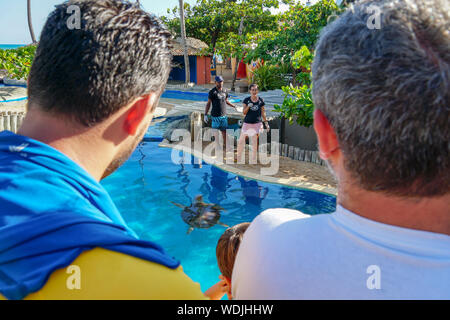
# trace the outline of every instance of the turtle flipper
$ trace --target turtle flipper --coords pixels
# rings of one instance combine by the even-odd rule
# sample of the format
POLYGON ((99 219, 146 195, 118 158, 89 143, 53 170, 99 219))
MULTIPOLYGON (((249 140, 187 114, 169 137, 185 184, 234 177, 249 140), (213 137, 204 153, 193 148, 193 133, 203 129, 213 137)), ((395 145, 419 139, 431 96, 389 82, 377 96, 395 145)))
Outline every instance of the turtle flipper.
POLYGON ((185 206, 171 201, 170 202, 176 206, 181 208, 184 209, 185 207, 185 206))
POLYGON ((194 229, 195 228, 191 226, 188 230, 187 233, 188 234, 190 234, 194 229))
POLYGON ((220 225, 228 228, 229 226, 219 221, 216 223, 220 225))
POLYGON ((217 204, 215 204, 210 208, 221 211, 226 211, 224 208, 217 204))

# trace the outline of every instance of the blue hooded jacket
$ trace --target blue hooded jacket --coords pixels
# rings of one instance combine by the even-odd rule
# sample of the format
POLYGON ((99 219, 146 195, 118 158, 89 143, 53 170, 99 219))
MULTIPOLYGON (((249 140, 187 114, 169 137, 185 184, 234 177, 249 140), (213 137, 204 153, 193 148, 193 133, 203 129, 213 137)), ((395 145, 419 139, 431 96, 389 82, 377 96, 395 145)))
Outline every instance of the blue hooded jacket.
POLYGON ((3 130, 0 134, 0 293, 8 299, 21 299, 32 293, 40 290, 45 284, 53 271, 68 266, 84 251, 99 247, 127 254, 142 259, 157 263, 173 269, 179 267, 179 262, 165 253, 161 246, 151 242, 139 240, 137 236, 126 224, 105 189, 82 168, 62 153, 44 143, 3 130))

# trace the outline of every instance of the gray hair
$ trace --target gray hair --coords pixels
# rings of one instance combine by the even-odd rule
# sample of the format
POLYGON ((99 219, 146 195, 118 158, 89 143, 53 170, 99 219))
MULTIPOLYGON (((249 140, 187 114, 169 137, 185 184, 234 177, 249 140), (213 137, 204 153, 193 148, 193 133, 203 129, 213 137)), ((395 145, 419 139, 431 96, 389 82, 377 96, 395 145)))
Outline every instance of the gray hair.
POLYGON ((312 68, 313 80, 313 97, 316 108, 323 112, 336 132, 340 147, 344 156, 344 164, 359 186, 367 190, 383 192, 391 195, 411 197, 427 197, 443 195, 450 191, 450 48, 450 33, 449 4, 447 0, 388 0, 384 1, 363 1, 354 5, 323 30, 315 51, 315 57, 312 68), (380 9, 380 29, 370 29, 367 22, 371 15, 367 8, 372 5, 380 9))

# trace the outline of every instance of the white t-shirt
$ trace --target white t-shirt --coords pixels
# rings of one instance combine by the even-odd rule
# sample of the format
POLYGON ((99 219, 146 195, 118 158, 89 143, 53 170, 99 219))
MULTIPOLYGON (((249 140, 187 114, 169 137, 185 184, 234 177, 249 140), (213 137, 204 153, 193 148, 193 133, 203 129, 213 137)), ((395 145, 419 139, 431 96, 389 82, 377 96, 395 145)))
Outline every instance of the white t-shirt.
POLYGON ((291 209, 274 209, 266 210, 255 219, 245 233, 237 255, 232 276, 232 294, 234 299, 426 299, 450 299, 450 236, 442 234, 397 227, 366 219, 338 206, 335 213, 310 216, 291 209))

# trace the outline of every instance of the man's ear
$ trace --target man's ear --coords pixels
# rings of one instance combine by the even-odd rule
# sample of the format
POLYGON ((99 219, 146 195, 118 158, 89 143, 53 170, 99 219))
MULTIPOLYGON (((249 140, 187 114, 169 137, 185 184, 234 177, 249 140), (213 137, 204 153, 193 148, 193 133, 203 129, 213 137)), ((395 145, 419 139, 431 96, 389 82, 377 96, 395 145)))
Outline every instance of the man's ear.
POLYGON ((319 144, 320 155, 322 159, 326 160, 330 157, 333 152, 339 148, 338 140, 335 132, 333 128, 324 114, 320 110, 316 109, 314 112, 314 128, 317 135, 318 140, 319 144))
POLYGON ((153 112, 154 108, 153 103, 154 102, 153 93, 145 96, 141 96, 132 103, 127 112, 124 124, 124 130, 130 135, 135 135, 139 127, 142 122, 150 112, 153 112))

